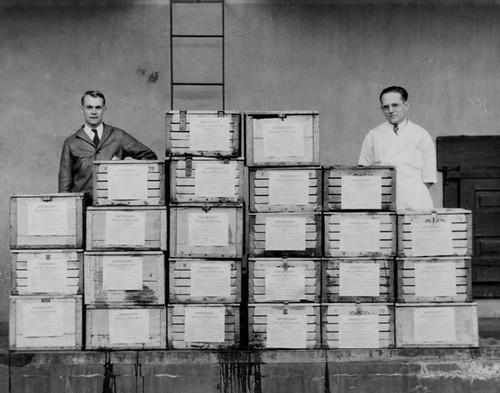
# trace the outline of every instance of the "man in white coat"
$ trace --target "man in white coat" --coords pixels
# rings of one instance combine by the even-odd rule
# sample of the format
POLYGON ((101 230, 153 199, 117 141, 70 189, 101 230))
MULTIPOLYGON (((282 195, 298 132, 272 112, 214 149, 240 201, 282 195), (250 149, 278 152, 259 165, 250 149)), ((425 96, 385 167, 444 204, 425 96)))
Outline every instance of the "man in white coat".
POLYGON ((380 95, 381 109, 387 121, 369 131, 363 142, 358 164, 364 166, 376 165, 389 166, 395 166, 397 175, 396 186, 396 200, 397 210, 427 211, 433 209, 433 204, 429 189, 436 181, 436 155, 434 143, 428 131, 408 120, 406 114, 409 108, 408 95, 407 91, 399 86, 392 86, 384 89, 380 95))

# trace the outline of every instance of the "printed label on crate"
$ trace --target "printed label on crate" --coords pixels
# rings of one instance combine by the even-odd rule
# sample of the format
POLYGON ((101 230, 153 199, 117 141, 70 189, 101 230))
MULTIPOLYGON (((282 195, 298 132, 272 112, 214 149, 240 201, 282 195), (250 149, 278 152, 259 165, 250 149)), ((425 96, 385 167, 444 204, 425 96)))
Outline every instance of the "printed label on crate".
POLYGON ((412 221, 411 226, 411 234, 412 256, 452 255, 453 253, 453 246, 451 222, 441 219, 437 222, 433 222, 433 220, 429 219, 421 222, 412 221))
POLYGON ((305 217, 277 216, 267 216, 265 219, 265 250, 305 250, 306 246, 306 221, 305 217))
POLYGON ((456 334, 455 331, 455 310, 451 307, 418 307, 414 309, 414 340, 416 344, 446 342, 454 342, 456 334))
POLYGON ((225 342, 225 307, 204 307, 185 307, 185 342, 225 342))
POLYGON ((381 209, 382 205, 382 186, 381 177, 377 176, 341 176, 341 209, 381 209))
POLYGON ((147 309, 129 309, 125 310, 119 309, 109 309, 109 339, 111 344, 123 344, 146 343, 149 341, 149 313, 147 309))
POLYGON ((201 116, 191 116, 187 115, 187 121, 189 122, 190 150, 230 150, 230 119, 227 117, 201 116))
POLYGON ((414 264, 415 272, 415 296, 456 296, 456 285, 455 264, 452 262, 440 262, 420 262, 414 264))
POLYGON ((32 293, 41 292, 65 292, 67 283, 67 266, 66 255, 51 254, 48 260, 45 255, 36 254, 31 258, 27 260, 27 291, 32 293))
POLYGON ((148 167, 144 165, 107 165, 108 181, 108 199, 113 200, 143 200, 147 199, 148 181, 148 167))
POLYGON ((356 315, 339 315, 339 348, 375 348, 379 347, 379 315, 356 315))
POLYGON ((267 321, 266 348, 306 348, 307 344, 307 315, 294 315, 272 314, 268 314, 267 321))
POLYGON ((103 280, 103 290, 142 290, 143 272, 143 264, 142 257, 114 256, 103 256, 102 262, 103 280))
POLYGON ((68 203, 65 201, 52 201, 48 202, 27 202, 27 236, 61 236, 68 235, 69 228, 68 215, 68 203))
POLYGON ((62 336, 64 333, 63 324, 64 318, 63 307, 63 303, 59 302, 54 302, 50 303, 24 303, 22 312, 23 318, 23 335, 27 337, 47 337, 62 336))
POLYGON ((269 171, 269 205, 307 205, 309 201, 309 172, 289 171, 269 171))
POLYGON ((305 267, 290 267, 286 270, 279 266, 271 266, 265 268, 265 300, 301 299, 305 299, 305 289, 306 285, 305 272, 305 267))
POLYGON ((231 262, 221 262, 211 263, 207 261, 201 262, 193 262, 191 265, 191 295, 194 296, 219 297, 226 297, 231 295, 231 262))
POLYGON ((104 243, 111 245, 145 245, 146 219, 146 215, 144 211, 105 211, 105 234, 104 243))
POLYGON ((229 243, 229 218, 227 213, 221 212, 216 213, 189 213, 188 216, 189 234, 188 243, 191 246, 214 246, 227 247, 229 243))
POLYGON ((340 296, 365 296, 376 297, 380 295, 380 268, 378 263, 368 262, 357 262, 355 263, 339 262, 339 292, 340 296))
POLYGON ((283 121, 280 119, 264 119, 254 121, 261 126, 263 138, 263 153, 265 157, 300 157, 304 155, 304 126, 303 122, 297 121, 283 121))
POLYGON ((374 218, 340 217, 340 243, 339 247, 340 251, 351 252, 380 252, 380 219, 374 218))
POLYGON ((236 162, 233 161, 228 163, 218 161, 216 162, 204 162, 200 161, 195 163, 195 196, 200 197, 234 197, 236 193, 236 186, 235 182, 236 176, 236 162))

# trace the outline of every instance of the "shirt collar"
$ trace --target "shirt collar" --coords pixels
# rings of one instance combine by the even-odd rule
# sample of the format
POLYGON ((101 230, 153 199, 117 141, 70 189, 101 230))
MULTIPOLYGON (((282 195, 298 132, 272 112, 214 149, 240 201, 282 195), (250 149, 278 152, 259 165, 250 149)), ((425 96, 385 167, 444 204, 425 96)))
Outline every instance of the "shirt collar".
POLYGON ((95 127, 89 127, 86 123, 83 127, 84 132, 89 136, 92 141, 94 134, 92 130, 93 129, 97 129, 97 132, 99 139, 102 139, 103 130, 104 126, 102 122, 99 126, 95 127))

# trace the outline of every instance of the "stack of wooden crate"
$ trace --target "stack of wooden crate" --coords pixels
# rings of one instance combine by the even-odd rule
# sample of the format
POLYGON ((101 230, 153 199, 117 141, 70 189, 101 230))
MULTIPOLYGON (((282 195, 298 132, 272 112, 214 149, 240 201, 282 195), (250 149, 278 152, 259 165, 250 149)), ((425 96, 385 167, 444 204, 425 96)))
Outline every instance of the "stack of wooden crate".
POLYGON ((94 161, 93 186, 93 206, 87 209, 87 224, 86 251, 84 257, 86 321, 86 349, 166 349, 165 274, 165 252, 167 248, 167 217, 165 203, 165 166, 163 161, 140 161, 126 160, 122 161, 94 161))
POLYGON ((323 262, 322 317, 322 339, 324 348, 388 348, 394 346, 394 257, 396 250, 395 177, 395 170, 391 167, 355 167, 334 166, 323 168, 325 258, 323 262))
POLYGON ((397 303, 396 304, 396 346, 401 347, 472 347, 478 346, 477 304, 472 303, 471 272, 471 212, 463 209, 439 209, 429 213, 398 213, 397 303))
POLYGON ((13 195, 10 200, 10 214, 12 261, 12 283, 10 303, 10 350, 78 350, 82 348, 82 293, 83 273, 82 269, 84 238, 83 224, 84 216, 84 194, 62 194, 24 195, 13 195))
POLYGON ((167 155, 170 175, 169 208, 170 219, 169 232, 169 263, 168 334, 168 349, 218 349, 237 348, 240 344, 240 316, 242 259, 243 255, 245 169, 241 155, 241 114, 237 112, 209 111, 168 111, 166 117, 167 155))
POLYGON ((321 348, 320 311, 322 228, 321 212, 322 208, 321 171, 319 164, 319 117, 317 112, 311 111, 294 112, 250 112, 245 114, 247 159, 249 170, 249 210, 248 285, 249 289, 248 320, 249 347, 254 348, 321 348))

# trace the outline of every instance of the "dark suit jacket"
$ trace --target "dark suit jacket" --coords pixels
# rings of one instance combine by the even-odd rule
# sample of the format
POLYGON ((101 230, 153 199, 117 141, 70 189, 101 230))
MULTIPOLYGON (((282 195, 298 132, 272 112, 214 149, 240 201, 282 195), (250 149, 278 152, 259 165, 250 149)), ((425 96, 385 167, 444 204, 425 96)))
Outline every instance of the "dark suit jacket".
POLYGON ((62 151, 60 163, 59 176, 59 192, 86 192, 92 195, 93 183, 92 185, 93 162, 97 160, 112 160, 115 156, 120 159, 128 157, 140 160, 156 160, 157 156, 153 151, 123 130, 110 125, 104 124, 102 137, 97 147, 84 131, 82 127, 72 135, 65 140, 62 151))

